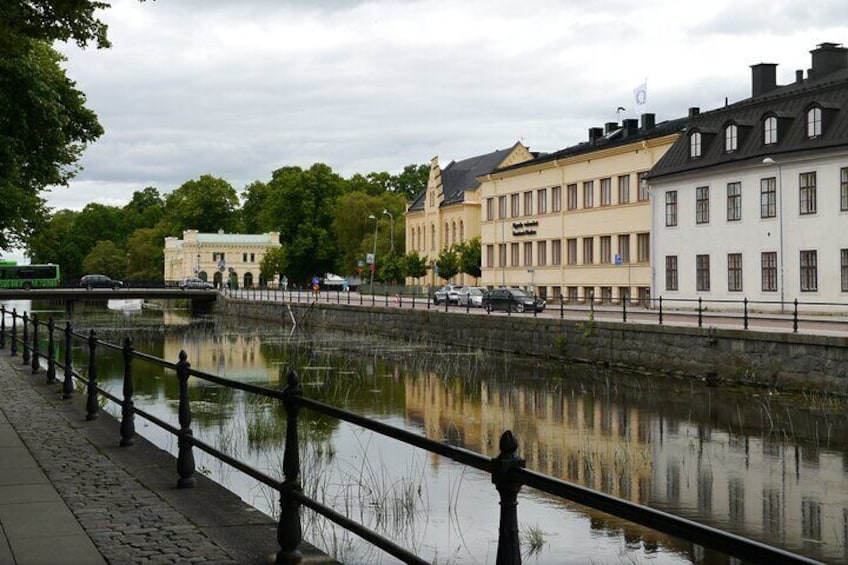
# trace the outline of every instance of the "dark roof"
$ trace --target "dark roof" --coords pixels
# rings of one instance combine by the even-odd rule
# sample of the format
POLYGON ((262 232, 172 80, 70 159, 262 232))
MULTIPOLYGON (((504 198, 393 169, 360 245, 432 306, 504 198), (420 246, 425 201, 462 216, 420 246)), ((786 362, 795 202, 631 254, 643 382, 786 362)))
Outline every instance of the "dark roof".
MULTIPOLYGON (((476 178, 496 169, 510 154, 518 143, 507 149, 502 149, 486 154, 468 158, 461 161, 451 161, 441 172, 441 178, 444 197, 441 206, 459 203, 464 201, 466 191, 475 191, 480 185, 476 178)), ((410 206, 408 211, 418 211, 423 209, 425 195, 427 190, 417 195, 410 206)))
POLYGON ((767 156, 776 157, 782 154, 812 151, 848 145, 848 69, 842 69, 819 78, 777 87, 764 94, 746 99, 728 106, 688 118, 687 133, 678 140, 650 171, 648 178, 658 178, 662 176, 751 160, 761 160, 767 156), (807 137, 807 111, 816 104, 823 110, 823 134, 814 140, 807 137), (778 143, 768 145, 764 143, 764 119, 770 115, 778 118, 778 143), (724 131, 729 124, 737 124, 739 132, 737 151, 725 153, 724 131), (690 158, 689 136, 696 131, 702 132, 702 155, 698 158, 690 158))

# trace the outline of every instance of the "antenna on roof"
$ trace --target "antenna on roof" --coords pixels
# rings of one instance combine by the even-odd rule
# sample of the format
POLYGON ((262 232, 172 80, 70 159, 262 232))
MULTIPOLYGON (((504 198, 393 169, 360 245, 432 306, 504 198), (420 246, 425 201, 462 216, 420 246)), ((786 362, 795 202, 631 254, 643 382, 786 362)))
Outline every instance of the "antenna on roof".
POLYGON ((619 106, 616 110, 617 118, 621 119, 620 118, 620 116, 621 112, 626 111, 626 108, 621 106, 619 106))

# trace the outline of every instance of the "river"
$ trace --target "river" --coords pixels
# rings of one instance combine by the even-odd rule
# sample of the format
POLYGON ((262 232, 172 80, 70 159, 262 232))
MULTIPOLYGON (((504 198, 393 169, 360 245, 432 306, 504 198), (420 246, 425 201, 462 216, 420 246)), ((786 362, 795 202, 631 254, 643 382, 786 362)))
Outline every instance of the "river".
MULTIPOLYGON (((694 381, 507 356, 457 346, 450 349, 427 343, 386 342, 357 327, 344 333, 291 330, 253 322, 191 317, 183 310, 153 310, 125 313, 90 306, 76 309, 72 322, 77 332, 94 328, 100 338, 117 344, 128 334, 138 350, 175 361, 184 349, 193 368, 264 386, 282 387, 286 369, 293 368, 300 374, 306 395, 431 438, 494 457, 501 432, 512 429, 529 468, 718 527, 827 562, 843 562, 848 556, 848 419, 845 399, 825 395, 797 396, 764 389, 720 390, 694 381)), ((387 536, 435 564, 494 563, 497 544, 498 497, 488 475, 334 420, 302 411, 302 478, 305 492, 387 536)), ((691 544, 525 488, 519 496, 519 520, 524 563, 729 563, 727 558, 691 544)), ((281 477, 285 414, 281 406, 195 380, 190 381, 194 436, 270 474, 281 477)), ((346 563, 395 563, 393 559, 304 510, 304 538, 346 563)), ((177 425, 178 385, 173 373, 135 361, 135 406, 177 425)), ((198 470, 229 488, 260 510, 274 516, 278 502, 273 492, 195 449, 198 470)), ((98 375, 101 385, 120 396, 123 364, 119 354, 100 348, 103 358, 98 375)), ((176 440, 139 417, 136 432, 175 454, 176 440)), ((62 321, 64 313, 36 303, 33 308, 42 320, 50 314, 62 321)), ((74 352, 76 367, 85 367, 87 351, 81 344, 74 352)), ((28 311, 29 302, 6 305, 28 311)))

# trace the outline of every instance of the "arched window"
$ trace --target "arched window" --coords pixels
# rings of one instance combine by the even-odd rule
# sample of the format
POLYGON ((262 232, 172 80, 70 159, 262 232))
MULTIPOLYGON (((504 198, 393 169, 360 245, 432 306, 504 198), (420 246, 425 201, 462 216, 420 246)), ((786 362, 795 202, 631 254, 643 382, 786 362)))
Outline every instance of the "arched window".
POLYGON ((449 226, 448 222, 445 222, 444 236, 442 244, 443 248, 448 246, 449 238, 449 226))
POLYGON ((431 223, 431 234, 430 232, 431 238, 431 245, 430 247, 431 251, 435 251, 435 225, 431 223))
POLYGON ((808 138, 816 138, 822 136, 822 110, 818 107, 813 107, 807 111, 807 132, 808 138))
POLYGON ((417 238, 413 241, 417 241, 417 245, 416 249, 420 251, 423 251, 422 242, 422 237, 421 226, 417 227, 417 238))
POLYGON ((244 274, 243 279, 243 285, 245 288, 249 288, 253 286, 253 277, 252 273, 248 273, 250 272, 244 274))
POLYGON ((777 143, 778 137, 777 118, 774 116, 770 116, 765 118, 764 123, 764 144, 769 145, 777 143))
POLYGON ((464 225, 464 224, 463 220, 460 220, 460 240, 463 244, 465 242, 464 225))
POLYGON ((690 135, 690 158, 697 158, 701 157, 702 146, 701 145, 701 133, 696 131, 690 135))
POLYGON ((454 220, 451 225, 451 244, 455 244, 456 242, 457 234, 456 223, 454 220))
POLYGON ((729 153, 737 151, 738 147, 738 127, 734 124, 729 124, 725 129, 725 152, 729 153))

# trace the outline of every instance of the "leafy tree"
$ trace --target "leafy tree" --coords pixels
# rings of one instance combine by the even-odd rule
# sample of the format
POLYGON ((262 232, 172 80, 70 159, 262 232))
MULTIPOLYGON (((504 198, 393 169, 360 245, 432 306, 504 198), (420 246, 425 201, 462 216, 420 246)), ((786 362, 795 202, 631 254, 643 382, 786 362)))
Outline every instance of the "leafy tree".
POLYGON ((268 185, 260 181, 255 181, 246 187, 242 194, 243 203, 241 210, 242 222, 246 233, 262 233, 268 231, 277 231, 274 229, 267 229, 261 226, 261 215, 268 205, 268 200, 270 192, 268 185))
POLYGON ((100 273, 105 274, 113 278, 124 278, 127 268, 127 257, 125 251, 110 241, 98 241, 94 247, 88 254, 83 261, 83 268, 86 273, 100 273))
POLYGON ((239 202, 235 189, 225 180, 206 174, 195 180, 188 181, 165 197, 165 223, 168 235, 181 236, 183 230, 196 229, 201 232, 233 231, 238 224, 238 216, 236 212, 239 202))
POLYGON ((134 192, 130 202, 123 207, 125 218, 126 227, 131 229, 146 228, 151 228, 161 221, 164 216, 164 201, 155 187, 148 187, 140 191, 134 192))
POLYGON ((283 245, 279 248, 275 248, 268 251, 265 255, 260 265, 261 276, 270 282, 276 276, 282 277, 286 275, 288 265, 287 258, 286 248, 283 245))
POLYGON ((73 280, 82 277, 82 261, 90 249, 87 245, 81 246, 74 235, 75 223, 80 212, 68 210, 60 210, 52 215, 40 230, 30 238, 27 244, 27 254, 31 259, 33 263, 53 263, 60 266, 61 277, 66 280, 73 280))
POLYGON ((419 165, 410 164, 405 166, 402 172, 393 179, 392 186, 392 192, 403 195, 406 201, 410 201, 414 199, 416 195, 422 192, 426 189, 429 177, 430 166, 425 164, 419 165))
POLYGON ((459 256, 454 245, 442 250, 439 255, 436 261, 436 266, 438 270, 438 276, 448 282, 459 273, 459 256))
POLYGON ((457 250, 459 254, 460 262, 459 266, 460 272, 467 274, 477 279, 481 276, 481 241, 479 237, 475 237, 459 245, 457 250))
POLYGON ((376 276, 381 282, 395 284, 404 279, 405 271, 404 256, 400 256, 392 253, 390 253, 377 262, 376 276))
POLYGON ((163 244, 164 236, 163 232, 156 228, 138 228, 129 236, 127 243, 127 255, 128 263, 127 272, 124 276, 129 280, 146 281, 164 281, 164 251, 163 244))
POLYGON ((93 15, 96 10, 110 8, 109 4, 105 2, 86 0, 59 1, 53 0, 4 0, 0 13, 0 37, 9 36, 22 36, 27 38, 46 42, 74 40, 79 47, 86 47, 89 42, 95 42, 98 49, 111 46, 107 38, 107 26, 93 15))
POLYGON ((428 261, 427 257, 421 257, 417 251, 413 251, 403 256, 404 274, 409 277, 417 279, 421 277, 426 276, 428 267, 428 261))

